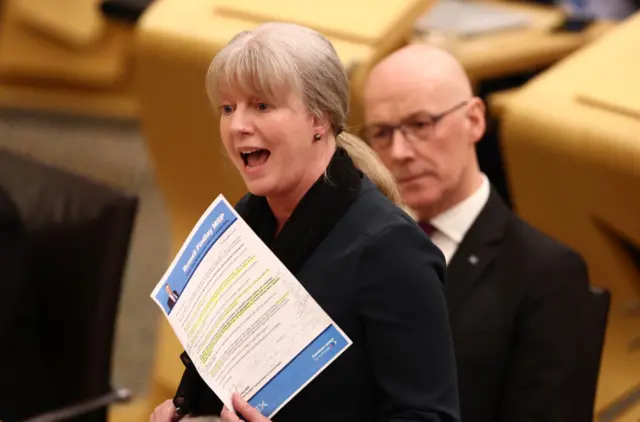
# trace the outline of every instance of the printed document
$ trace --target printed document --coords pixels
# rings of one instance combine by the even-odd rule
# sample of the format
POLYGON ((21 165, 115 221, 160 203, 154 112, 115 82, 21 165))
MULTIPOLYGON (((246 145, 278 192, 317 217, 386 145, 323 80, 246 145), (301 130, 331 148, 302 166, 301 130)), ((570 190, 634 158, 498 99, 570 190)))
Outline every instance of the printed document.
POLYGON ((166 272, 150 296, 162 310, 202 378, 228 408, 233 409, 230 396, 236 391, 264 415, 270 418, 335 359, 351 345, 351 341, 314 300, 300 283, 259 238, 221 194, 210 206, 193 229, 166 272))

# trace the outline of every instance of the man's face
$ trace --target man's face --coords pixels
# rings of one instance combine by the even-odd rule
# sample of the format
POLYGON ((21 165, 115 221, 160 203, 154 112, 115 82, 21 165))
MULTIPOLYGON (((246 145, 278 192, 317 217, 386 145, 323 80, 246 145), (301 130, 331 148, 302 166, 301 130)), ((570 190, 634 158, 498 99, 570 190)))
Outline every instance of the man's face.
POLYGON ((470 161, 475 159, 475 141, 468 116, 474 112, 477 99, 457 97, 449 90, 428 79, 387 77, 383 75, 371 79, 365 94, 365 138, 397 180, 405 203, 415 210, 435 208, 456 190, 470 161))
POLYGON ((167 293, 167 294, 171 296, 172 295, 172 291, 170 286, 168 284, 166 285, 165 286, 165 290, 167 293))

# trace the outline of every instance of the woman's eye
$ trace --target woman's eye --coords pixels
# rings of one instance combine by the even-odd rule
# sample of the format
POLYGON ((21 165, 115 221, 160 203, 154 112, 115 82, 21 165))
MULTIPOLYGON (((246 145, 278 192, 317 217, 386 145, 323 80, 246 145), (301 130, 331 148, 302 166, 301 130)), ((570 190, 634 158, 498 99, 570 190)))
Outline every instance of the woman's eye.
POLYGON ((222 114, 229 114, 233 112, 233 107, 229 105, 224 105, 221 107, 221 111, 224 113, 222 114))
POLYGON ((260 102, 262 103, 258 103, 257 106, 258 110, 263 111, 267 111, 269 108, 268 104, 264 103, 260 102))

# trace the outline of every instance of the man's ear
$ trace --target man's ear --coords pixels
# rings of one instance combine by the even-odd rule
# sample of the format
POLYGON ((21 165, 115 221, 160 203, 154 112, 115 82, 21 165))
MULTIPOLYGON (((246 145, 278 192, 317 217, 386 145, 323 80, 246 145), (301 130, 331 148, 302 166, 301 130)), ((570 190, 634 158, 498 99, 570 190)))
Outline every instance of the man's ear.
POLYGON ((468 110, 469 128, 472 142, 476 143, 481 140, 485 133, 486 129, 486 107, 483 101, 479 97, 474 97, 469 101, 468 110))

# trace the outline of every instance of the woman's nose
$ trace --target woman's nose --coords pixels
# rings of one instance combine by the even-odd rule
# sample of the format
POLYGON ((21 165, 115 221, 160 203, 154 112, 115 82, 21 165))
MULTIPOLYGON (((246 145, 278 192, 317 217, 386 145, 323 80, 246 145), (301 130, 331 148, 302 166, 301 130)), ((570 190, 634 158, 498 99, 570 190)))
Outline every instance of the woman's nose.
POLYGON ((251 117, 244 108, 238 107, 235 111, 232 116, 231 126, 230 127, 233 133, 241 135, 246 135, 252 133, 251 117))

